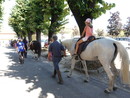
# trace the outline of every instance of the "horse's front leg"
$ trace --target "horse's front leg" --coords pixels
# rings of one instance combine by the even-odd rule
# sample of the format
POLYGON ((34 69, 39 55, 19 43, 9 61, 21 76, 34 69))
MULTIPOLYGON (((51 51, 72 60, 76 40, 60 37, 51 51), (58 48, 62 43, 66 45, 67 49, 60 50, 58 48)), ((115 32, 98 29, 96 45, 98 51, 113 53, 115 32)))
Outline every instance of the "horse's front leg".
POLYGON ((71 63, 71 68, 67 77, 70 78, 72 74, 72 72, 75 66, 76 61, 75 58, 72 58, 71 63))
POLYGON ((31 58, 35 58, 35 55, 34 50, 31 50, 31 53, 33 57, 31 58))
POLYGON ((86 78, 85 77, 84 82, 89 82, 89 78, 87 66, 86 61, 82 60, 84 61, 81 61, 85 72, 86 78))

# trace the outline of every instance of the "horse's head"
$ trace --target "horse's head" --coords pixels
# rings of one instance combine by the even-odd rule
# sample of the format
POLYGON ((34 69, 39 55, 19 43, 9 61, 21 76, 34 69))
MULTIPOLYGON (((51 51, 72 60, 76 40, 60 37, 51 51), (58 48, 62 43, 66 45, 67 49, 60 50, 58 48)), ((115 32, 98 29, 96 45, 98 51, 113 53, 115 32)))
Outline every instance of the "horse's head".
POLYGON ((29 47, 32 51, 34 48, 34 44, 33 46, 34 41, 32 41, 29 43, 29 47))
POLYGON ((72 38, 73 39, 69 39, 63 40, 61 41, 63 46, 72 54, 73 54, 75 45, 78 39, 72 38))
POLYGON ((38 53, 38 57, 40 57, 41 53, 41 43, 38 41, 34 41, 36 40, 32 41, 31 41, 29 45, 30 49, 31 50, 35 52, 37 55, 38 53))

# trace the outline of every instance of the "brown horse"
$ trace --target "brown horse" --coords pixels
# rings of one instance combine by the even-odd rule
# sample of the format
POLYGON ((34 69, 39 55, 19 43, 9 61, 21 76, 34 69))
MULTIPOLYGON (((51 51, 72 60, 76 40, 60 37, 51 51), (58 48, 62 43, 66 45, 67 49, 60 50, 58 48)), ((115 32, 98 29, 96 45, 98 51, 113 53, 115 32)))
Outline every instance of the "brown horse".
POLYGON ((29 47, 30 47, 30 51, 31 49, 34 55, 36 55, 37 53, 37 57, 35 56, 33 57, 38 58, 41 56, 41 43, 39 41, 33 40, 35 41, 31 41, 29 47))

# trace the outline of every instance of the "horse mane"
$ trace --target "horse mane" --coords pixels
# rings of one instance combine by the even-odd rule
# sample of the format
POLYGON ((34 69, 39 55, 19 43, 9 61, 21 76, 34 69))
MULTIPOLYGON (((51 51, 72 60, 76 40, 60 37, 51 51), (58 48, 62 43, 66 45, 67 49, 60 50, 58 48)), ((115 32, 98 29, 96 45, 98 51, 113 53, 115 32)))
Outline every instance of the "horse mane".
POLYGON ((75 46, 76 41, 77 43, 78 38, 72 38, 70 39, 62 40, 62 43, 65 48, 68 49, 68 50, 70 53, 75 46))

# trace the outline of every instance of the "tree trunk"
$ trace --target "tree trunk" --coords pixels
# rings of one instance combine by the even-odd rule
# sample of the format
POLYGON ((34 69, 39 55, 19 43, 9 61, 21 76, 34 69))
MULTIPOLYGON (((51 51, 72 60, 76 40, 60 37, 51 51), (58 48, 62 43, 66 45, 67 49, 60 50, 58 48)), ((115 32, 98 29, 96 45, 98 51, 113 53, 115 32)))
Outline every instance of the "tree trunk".
POLYGON ((51 40, 53 33, 49 28, 48 37, 48 42, 51 40))
POLYGON ((36 29, 36 40, 40 42, 41 42, 41 31, 38 29, 36 29))
POLYGON ((66 1, 68 2, 69 7, 73 14, 76 21, 79 27, 80 32, 80 36, 81 35, 84 29, 85 25, 85 21, 88 17, 89 18, 93 19, 91 13, 86 11, 87 15, 86 13, 83 17, 81 13, 80 14, 80 9, 76 9, 74 8, 74 4, 75 3, 71 2, 71 0, 66 1))
MULTIPOLYGON (((54 24, 57 22, 58 17, 57 13, 56 15, 54 9, 53 9, 52 9, 51 12, 51 23, 49 29, 48 38, 49 36, 48 41, 50 41, 50 39, 51 39, 53 34, 56 33, 56 28, 54 24)), ((55 5, 55 2, 57 1, 51 0, 50 3, 50 5, 51 7, 54 8, 55 5)))
POLYGON ((30 43, 32 40, 32 34, 34 33, 30 32, 28 34, 28 39, 30 43))
POLYGON ((36 39, 40 44, 40 48, 41 46, 41 30, 37 29, 36 30, 36 39))

